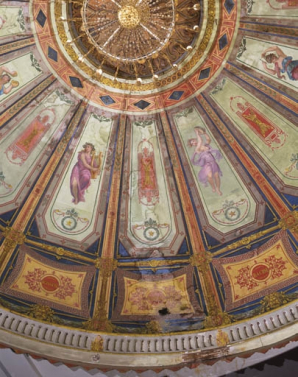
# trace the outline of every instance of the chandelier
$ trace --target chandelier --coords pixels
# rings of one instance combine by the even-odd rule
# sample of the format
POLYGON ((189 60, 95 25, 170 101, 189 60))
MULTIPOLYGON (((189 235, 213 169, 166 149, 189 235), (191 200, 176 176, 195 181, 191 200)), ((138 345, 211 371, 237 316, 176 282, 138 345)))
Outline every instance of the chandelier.
POLYGON ((85 0, 83 8, 83 25, 86 33, 90 41, 108 57, 125 62, 135 62, 139 60, 146 59, 160 51, 168 41, 172 33, 175 23, 175 17, 174 0, 112 0, 85 0))
POLYGON ((66 22, 75 37, 68 40, 66 44, 75 44, 84 53, 79 53, 77 60, 83 62, 87 59, 93 58, 93 63, 96 67, 97 79, 104 73, 112 73, 114 80, 122 77, 142 83, 142 78, 152 77, 153 80, 157 79, 159 74, 169 69, 177 69, 177 63, 193 49, 192 44, 194 36, 199 30, 198 22, 199 22, 198 14, 200 7, 196 0, 55 0, 68 5, 67 17, 61 17, 59 21, 66 22))

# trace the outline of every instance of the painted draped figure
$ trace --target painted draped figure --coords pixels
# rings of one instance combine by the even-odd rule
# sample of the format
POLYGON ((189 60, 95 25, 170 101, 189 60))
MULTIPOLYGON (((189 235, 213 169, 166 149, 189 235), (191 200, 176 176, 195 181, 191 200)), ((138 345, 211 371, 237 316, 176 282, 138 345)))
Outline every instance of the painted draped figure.
POLYGON ((223 194, 220 190, 220 176, 222 176, 221 170, 217 162, 223 157, 219 151, 220 150, 215 149, 210 146, 211 140, 209 136, 203 128, 199 127, 194 128, 197 138, 189 139, 189 146, 191 147, 195 146, 196 147, 193 155, 191 159, 192 164, 196 166, 202 167, 198 174, 198 180, 206 186, 210 185, 213 192, 217 192, 216 193, 221 196, 223 194))
POLYGON ((139 143, 138 148, 138 176, 139 174, 138 184, 139 202, 147 206, 154 205, 159 202, 159 192, 156 174, 155 160, 154 155, 154 150, 153 145, 147 140, 145 139, 139 143))
POLYGON ((272 75, 276 75, 280 79, 284 79, 288 78, 289 80, 296 81, 298 80, 298 60, 293 59, 293 57, 286 54, 277 46, 271 46, 264 51, 261 56, 262 58, 262 63, 264 70, 268 73, 272 75))
POLYGON ((80 202, 85 202, 85 192, 91 184, 91 179, 95 179, 100 171, 101 161, 101 152, 97 157, 95 153, 95 146, 91 143, 85 143, 83 146, 83 150, 78 153, 78 159, 77 163, 73 167, 70 179, 70 190, 73 197, 73 203, 77 204, 80 202))

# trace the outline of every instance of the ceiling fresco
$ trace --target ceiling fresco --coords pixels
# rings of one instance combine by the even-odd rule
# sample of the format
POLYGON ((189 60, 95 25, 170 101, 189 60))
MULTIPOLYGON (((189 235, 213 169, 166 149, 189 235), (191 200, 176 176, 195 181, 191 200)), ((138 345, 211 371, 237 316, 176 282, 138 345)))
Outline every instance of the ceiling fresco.
POLYGON ((202 332, 242 322, 276 310, 298 299, 298 102, 297 1, 203 0, 110 0, 32 0, 28 1, 1 1, 0 9, 0 307, 30 319, 72 329, 117 334, 143 335, 202 332))

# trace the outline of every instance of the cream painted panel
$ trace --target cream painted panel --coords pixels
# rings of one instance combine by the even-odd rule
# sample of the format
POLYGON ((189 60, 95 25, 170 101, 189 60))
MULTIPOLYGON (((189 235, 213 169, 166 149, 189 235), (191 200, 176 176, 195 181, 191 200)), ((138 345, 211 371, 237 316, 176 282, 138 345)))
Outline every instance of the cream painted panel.
POLYGON ((298 157, 298 151, 297 147, 298 133, 297 127, 284 118, 270 107, 260 101, 235 83, 226 78, 222 83, 220 91, 212 91, 211 96, 218 104, 221 108, 230 118, 235 126, 244 136, 248 138, 251 144, 274 171, 277 176, 286 184, 298 187, 298 171, 297 167, 298 157))
POLYGON ((224 233, 229 232, 253 221, 255 217, 256 208, 256 204, 242 180, 212 134, 196 109, 193 107, 182 113, 175 114, 174 120, 182 142, 201 201, 210 225, 214 226, 218 230, 224 233), (209 144, 210 149, 196 154, 197 142, 197 136, 195 127, 199 127, 205 131, 202 137, 202 146, 209 144))
POLYGON ((7 203, 15 198, 19 191, 23 186, 42 157, 45 153, 50 151, 49 144, 53 137, 59 138, 55 133, 70 109, 73 103, 57 89, 44 99, 25 119, 20 122, 18 126, 12 129, 0 143, 1 156, 0 163, 0 170, 2 173, 2 178, 0 181, 0 205, 7 203))
POLYGON ((76 144, 70 147, 72 150, 72 155, 54 192, 50 192, 51 198, 45 214, 45 223, 50 234, 55 235, 63 236, 63 238, 69 238, 74 241, 82 241, 92 232, 97 218, 97 210, 99 205, 102 182, 102 178, 104 174, 104 168, 107 155, 113 120, 105 117, 91 114, 87 122, 84 130, 76 144), (88 168, 84 168, 80 160, 86 144, 93 143, 95 150, 93 163, 86 156, 86 161, 89 166, 96 166, 98 156, 100 156, 99 170, 93 172, 88 168), (77 197, 74 193, 74 178, 80 187, 77 190, 77 197))

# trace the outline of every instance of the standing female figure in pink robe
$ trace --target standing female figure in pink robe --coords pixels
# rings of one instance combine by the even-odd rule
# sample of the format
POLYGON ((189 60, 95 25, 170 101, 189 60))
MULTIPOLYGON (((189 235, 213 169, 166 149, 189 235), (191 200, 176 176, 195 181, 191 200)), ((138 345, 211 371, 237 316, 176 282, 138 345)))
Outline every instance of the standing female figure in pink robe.
POLYGON ((195 127, 197 139, 190 139, 189 142, 190 146, 196 146, 195 151, 191 160, 192 164, 197 166, 201 166, 201 169, 198 174, 198 178, 200 182, 207 186, 209 182, 212 189, 212 191, 216 193, 221 196, 223 194, 220 190, 220 176, 223 176, 219 166, 216 161, 222 158, 222 156, 219 150, 211 148, 210 145, 211 140, 209 136, 203 128, 199 127, 195 127))
POLYGON ((98 172, 100 168, 99 166, 94 166, 93 161, 93 156, 95 152, 94 144, 90 143, 85 143, 83 146, 84 149, 78 153, 78 161, 73 168, 70 179, 70 185, 71 195, 73 196, 73 200, 72 200, 74 204, 78 204, 80 202, 85 202, 85 192, 90 185, 91 184, 92 172, 98 172))

